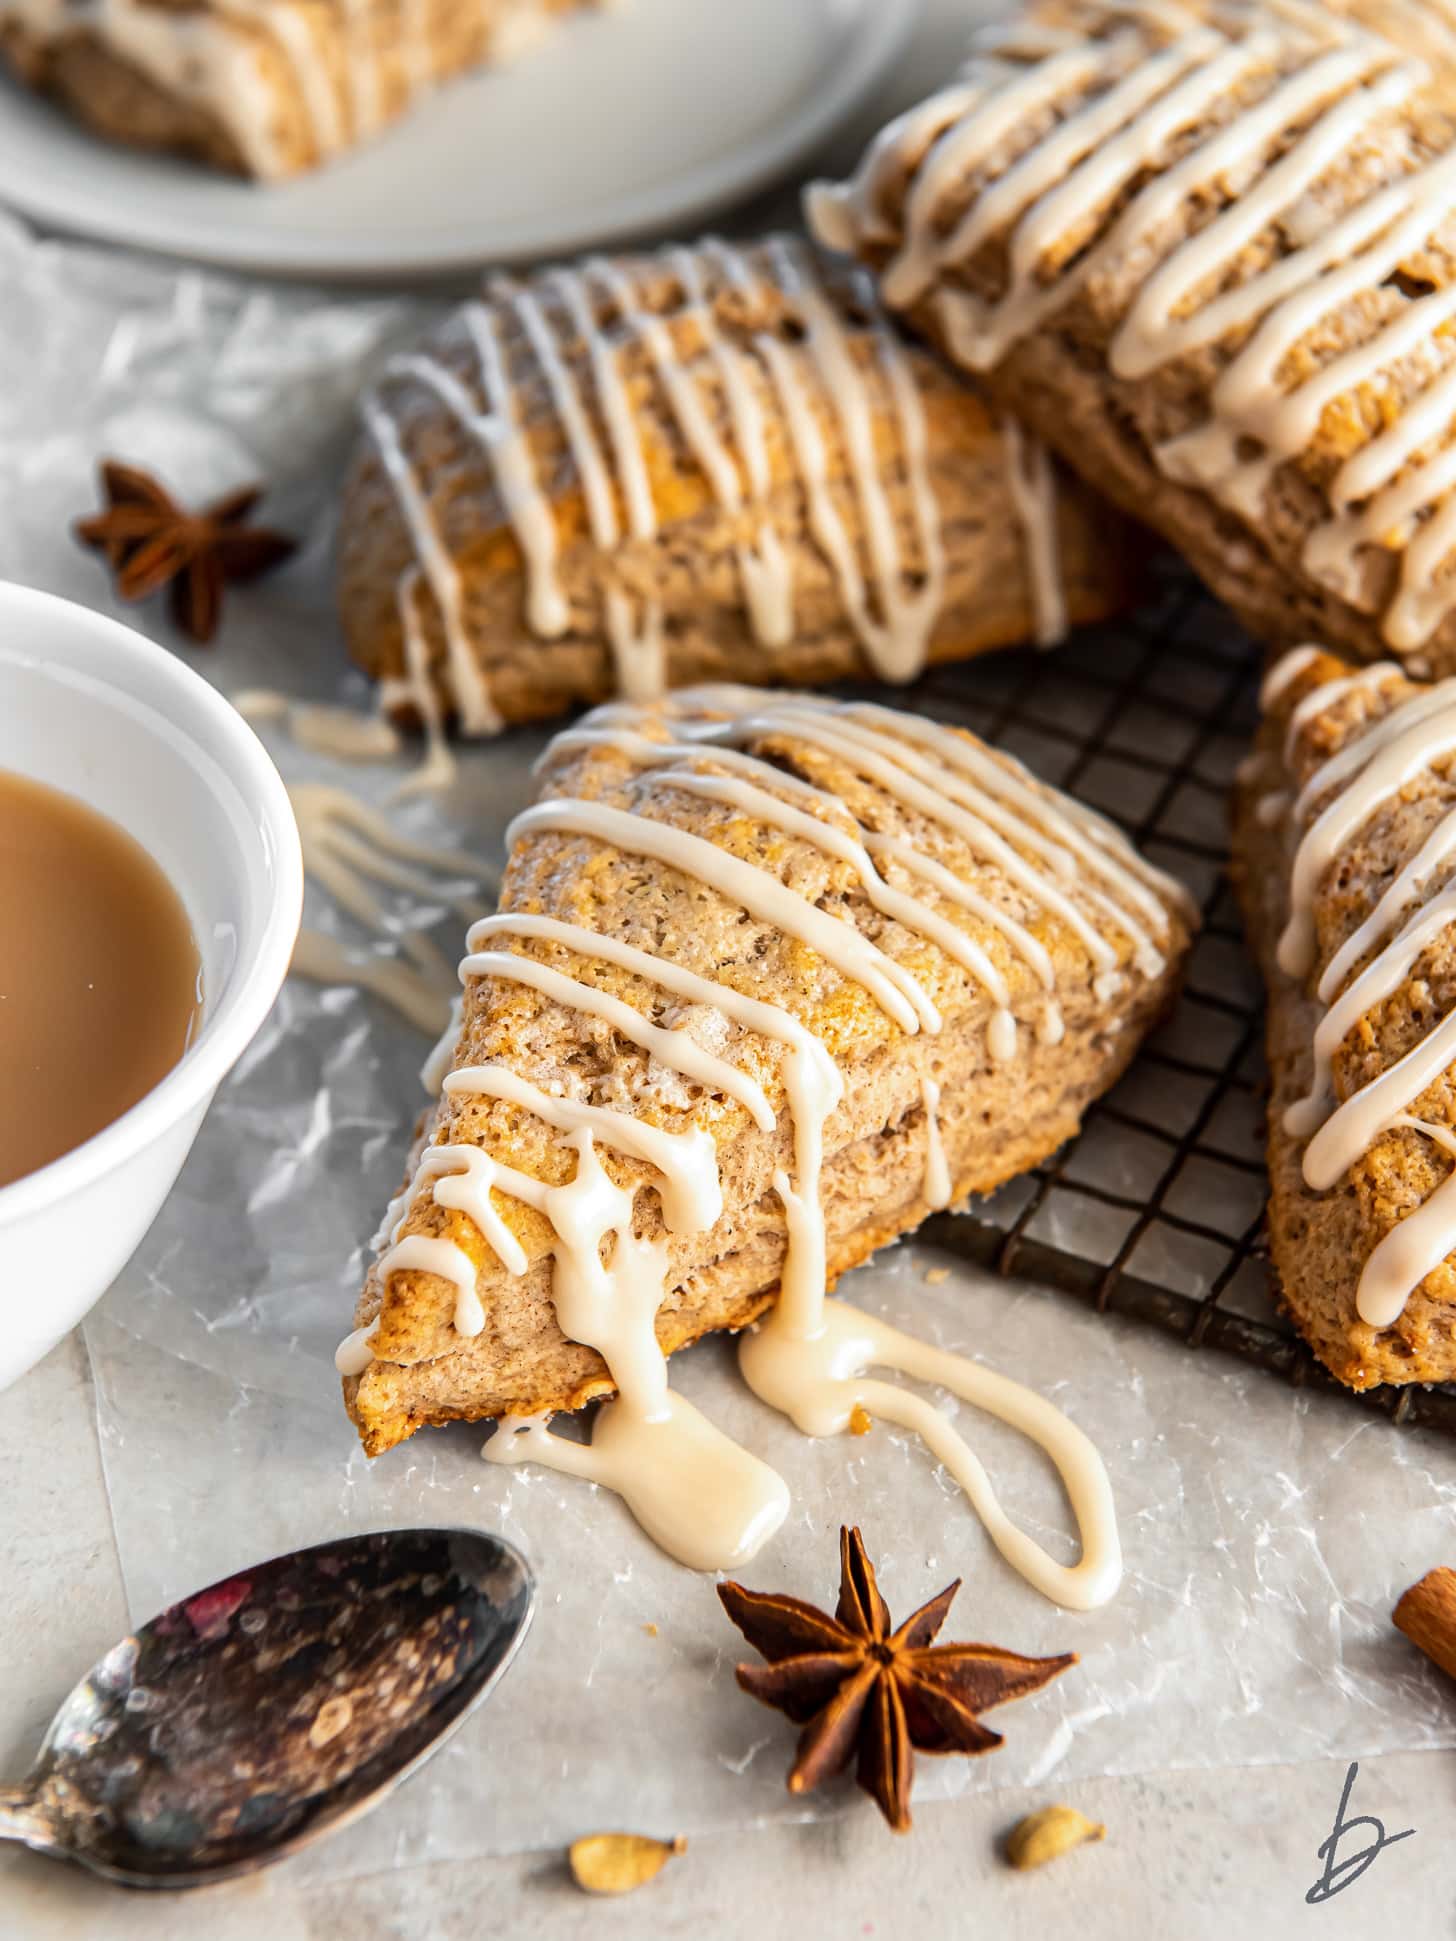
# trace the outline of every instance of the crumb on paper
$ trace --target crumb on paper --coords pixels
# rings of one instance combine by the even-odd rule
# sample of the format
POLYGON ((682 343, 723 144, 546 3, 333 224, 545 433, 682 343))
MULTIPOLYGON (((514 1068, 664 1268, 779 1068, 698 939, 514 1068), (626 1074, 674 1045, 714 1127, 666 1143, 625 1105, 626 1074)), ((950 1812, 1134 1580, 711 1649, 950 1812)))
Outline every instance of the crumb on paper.
POLYGON ((1025 1816, 1012 1829, 1005 1843, 1005 1858, 1010 1866, 1019 1871, 1028 1871, 1046 1864, 1082 1845, 1103 1840, 1106 1834, 1106 1825, 1090 1820, 1074 1808, 1058 1804, 1039 1809, 1025 1816))
POLYGON ((872 1430, 873 1419, 867 1410, 857 1402, 851 1411, 848 1423, 849 1433, 856 1436, 864 1436, 872 1430))
POLYGON ((942 1283, 950 1277, 950 1267, 943 1265, 931 1267, 924 1276, 926 1284, 934 1286, 942 1283))
POLYGON ((573 1842, 568 1851, 568 1865, 577 1885, 590 1894, 613 1896, 633 1892, 656 1877, 668 1860, 686 1851, 687 1841, 681 1836, 669 1841, 627 1833, 606 1833, 585 1837, 573 1842))
POLYGON ((659 1627, 655 1622, 649 1621, 645 1621, 642 1626, 643 1631, 650 1637, 657 1637, 659 1634, 659 1627))

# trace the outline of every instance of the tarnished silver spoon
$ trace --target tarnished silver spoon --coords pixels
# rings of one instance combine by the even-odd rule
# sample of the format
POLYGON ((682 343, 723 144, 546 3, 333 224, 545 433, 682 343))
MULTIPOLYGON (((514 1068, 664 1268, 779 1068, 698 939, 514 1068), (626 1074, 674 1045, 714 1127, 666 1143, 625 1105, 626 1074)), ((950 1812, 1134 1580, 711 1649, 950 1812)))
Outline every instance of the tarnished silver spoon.
POLYGON ((535 1595, 531 1572, 515 1549, 485 1532, 442 1529, 393 1531, 348 1538, 271 1559, 175 1604, 107 1653, 61 1705, 25 1784, 0 1790, 0 1835, 129 1885, 156 1888, 194 1886, 261 1867, 345 1824, 373 1806, 459 1725, 508 1665, 529 1623, 535 1595))

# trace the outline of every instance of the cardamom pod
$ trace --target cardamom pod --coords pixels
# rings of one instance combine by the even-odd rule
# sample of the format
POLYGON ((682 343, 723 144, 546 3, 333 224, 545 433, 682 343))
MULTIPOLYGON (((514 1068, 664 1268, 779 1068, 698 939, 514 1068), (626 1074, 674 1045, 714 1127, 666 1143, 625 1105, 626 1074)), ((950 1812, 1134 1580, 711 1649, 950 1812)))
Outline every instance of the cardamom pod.
POLYGON ((1019 1870, 1038 1867, 1087 1842, 1101 1840, 1105 1835, 1105 1825, 1090 1820, 1075 1809, 1062 1805, 1052 1805, 1033 1812, 1018 1822, 1006 1840, 1006 1856, 1011 1866, 1019 1870))
POLYGON ((670 1842, 628 1833, 604 1833, 580 1838, 569 1847, 568 1858, 572 1874, 580 1889, 598 1895, 618 1895, 631 1892, 653 1880, 670 1858, 684 1851, 688 1842, 681 1836, 670 1842))

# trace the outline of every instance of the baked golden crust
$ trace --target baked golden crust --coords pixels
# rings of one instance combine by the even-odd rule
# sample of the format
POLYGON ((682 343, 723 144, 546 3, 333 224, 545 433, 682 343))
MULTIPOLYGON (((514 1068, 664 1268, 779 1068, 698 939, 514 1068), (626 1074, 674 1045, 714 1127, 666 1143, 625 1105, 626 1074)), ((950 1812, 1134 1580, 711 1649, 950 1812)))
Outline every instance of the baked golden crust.
POLYGON ((1442 0, 1403 0, 1393 7, 1388 0, 1324 0, 1330 11, 1387 38, 1430 64, 1435 78, 1456 66, 1456 25, 1442 0))
MULTIPOLYGON (((543 794, 608 805, 697 836, 855 930, 916 979, 942 1018, 939 1033, 905 1031, 869 991, 798 936, 694 875, 590 833, 527 832, 513 845, 501 908, 565 920, 788 1013, 824 1044, 846 1083, 825 1127, 823 1197, 829 1277, 841 1274, 930 1211, 925 1079, 940 1085, 938 1124, 955 1196, 987 1191, 1052 1151, 1075 1131, 1086 1104, 1115 1080, 1176 989, 1192 921, 1170 885, 1148 874, 1160 941, 1149 953, 1084 880, 1056 878, 1070 902, 1047 908, 986 846, 907 803, 846 754, 810 740, 791 713, 746 729, 739 746, 828 793, 842 808, 820 812, 831 827, 902 839, 986 900, 979 915, 884 862, 886 880, 904 882, 993 962, 1017 1023, 1015 1055, 997 1062, 987 1043, 995 1005, 986 987, 922 931, 881 913, 851 863, 740 805, 706 799, 672 778, 734 773, 712 748, 697 749, 671 769, 645 767, 639 752, 569 736, 546 770, 543 794), (1032 967, 1037 945, 1049 953, 1064 1036, 1052 1043, 1045 979, 1032 967), (1105 936, 1106 961, 1096 964, 1072 917, 1105 936), (1029 955, 1009 940, 1007 918, 1034 939, 1029 955)), ((649 978, 551 939, 506 931, 493 942, 619 999, 662 1027, 683 1031, 760 1084, 777 1120, 768 1131, 733 1097, 684 1080, 601 1019, 511 979, 471 976, 453 1066, 503 1066, 547 1093, 614 1108, 667 1131, 706 1130, 716 1150, 724 1212, 707 1232, 667 1234, 670 1265, 656 1335, 667 1353, 714 1329, 741 1329, 775 1298, 786 1245, 785 1217, 773 1176, 797 1165, 781 1045, 709 1004, 676 997, 649 978)), ((427 1422, 573 1408, 612 1385, 600 1357, 563 1336, 551 1303, 552 1226, 543 1213, 497 1192, 492 1204, 525 1253, 526 1272, 508 1275, 465 1214, 442 1207, 417 1180, 396 1234, 451 1238, 473 1261, 486 1325, 474 1338, 455 1332, 455 1287, 432 1272, 371 1273, 356 1315, 377 1357, 344 1391, 368 1453, 379 1453, 427 1422)), ((536 1179, 560 1185, 574 1176, 577 1153, 539 1118, 506 1099, 446 1092, 425 1122, 424 1145, 470 1145, 536 1179)), ((635 1231, 644 1239, 664 1234, 652 1167, 612 1150, 601 1156, 617 1185, 638 1186, 635 1231)), ((660 742, 673 718, 642 710, 634 730, 660 742)), ((878 711, 876 729, 915 758, 894 716, 878 711)), ((1015 856, 1039 854, 1024 831, 1009 838, 1015 856)), ((996 756, 999 773, 1025 776, 996 756)))
MULTIPOLYGON (((805 304, 790 285, 801 276, 831 304, 867 420, 876 490, 882 494, 911 593, 928 568, 885 332, 860 277, 826 270, 794 245, 771 241, 728 254, 711 243, 572 272, 622 394, 652 506, 652 532, 633 514, 606 382, 559 271, 513 286, 500 281, 385 375, 374 400, 423 508, 412 523, 372 419, 344 492, 339 548, 340 608, 350 651, 405 716, 422 711, 409 692, 411 658, 401 586, 411 581, 433 701, 446 713, 465 714, 444 606, 459 604, 459 641, 499 720, 544 719, 632 684, 612 641, 610 603, 656 619, 667 687, 717 680, 803 687, 874 671, 866 632, 885 621, 863 491, 857 489, 846 423, 805 346, 805 304), (563 625, 549 635, 532 615, 533 581, 496 461, 503 412, 483 381, 481 338, 494 342, 520 432, 519 463, 538 483, 556 554, 543 578, 564 600, 563 625), (857 627, 807 479, 803 440, 821 440, 828 514, 839 522, 868 611, 857 627), (763 553, 765 531, 779 549, 790 610, 778 629, 750 609, 744 557, 763 553), (599 453, 616 528, 604 544, 581 461, 582 437, 599 453), (523 298, 562 362, 554 378, 522 319, 523 298), (725 454, 736 505, 704 468, 703 443, 725 454), (763 479, 747 463, 745 416, 761 423, 763 479), (442 378, 498 428, 470 422, 441 395, 442 378), (684 428, 683 391, 709 427, 696 448, 684 428), (563 389, 578 403, 586 429, 574 439, 561 407, 563 389), (444 564, 431 571, 417 526, 432 533, 444 564), (786 388, 808 420, 796 433, 785 404, 786 388), (690 295, 681 273, 685 258, 701 288, 690 295), (725 359, 744 391, 729 393, 725 359)), ((1136 543, 1103 503, 1059 473, 1018 513, 1009 467, 1017 457, 985 398, 922 348, 896 347, 893 353, 914 393, 944 560, 944 584, 923 653, 943 663, 1034 636, 1043 599, 1061 597, 1071 623, 1103 618, 1129 601, 1136 543), (1049 559, 1038 571, 1027 521, 1044 520, 1049 559)))
POLYGON ((18 77, 36 91, 48 95, 103 138, 132 147, 170 152, 237 175, 248 173, 243 153, 224 122, 208 104, 178 98, 109 48, 95 32, 80 28, 50 42, 31 32, 23 20, 0 18, 0 55, 18 77))
POLYGON ((1456 278, 1444 164, 1456 140, 1454 68, 1421 80, 1404 52, 1430 36, 1427 17, 1353 0, 1339 10, 1394 37, 1355 34, 1329 10, 1269 8, 1216 0, 1164 12, 1090 0, 1034 8, 979 58, 969 107, 950 89, 884 135, 852 184, 810 194, 815 229, 878 270, 885 301, 985 382, 990 392, 1123 508, 1167 536, 1253 631, 1278 644, 1316 637, 1361 660, 1395 650, 1419 675, 1456 669, 1456 582, 1449 557, 1418 544, 1452 502, 1437 478, 1395 510, 1418 468, 1449 443, 1451 414, 1436 396, 1456 357, 1443 296, 1456 278), (1376 439, 1406 419, 1411 449, 1369 489, 1376 439), (953 169, 951 144, 978 115, 987 129, 1004 105, 1007 118, 953 169), (1062 158, 1043 198, 1026 199, 1019 185, 1060 140, 1062 158), (1148 79, 1135 123, 1107 103, 1148 79), (1195 99, 1188 89, 1222 70, 1229 78, 1195 99), (1084 153, 1067 129, 1102 126, 1084 153), (918 233, 928 275, 905 259, 918 233), (1377 500, 1393 510, 1356 528, 1377 500), (1167 86, 1152 85, 1157 62, 1169 62, 1167 86), (1314 301, 1315 269, 1330 272, 1314 301))
MULTIPOLYGON (((1456 763, 1442 754, 1380 804, 1324 870, 1314 892, 1315 958, 1309 975, 1295 979, 1280 969, 1275 952, 1288 915, 1291 861, 1308 818, 1295 822, 1285 798, 1315 775, 1324 761, 1360 738, 1423 690, 1396 674, 1341 694, 1294 735, 1288 765, 1282 755, 1297 703, 1351 674, 1349 664, 1323 653, 1285 688, 1260 729, 1258 760, 1248 766, 1235 794, 1233 873, 1250 936, 1269 987, 1267 1039, 1271 1086, 1268 1145, 1271 1192, 1268 1221, 1271 1252, 1285 1302, 1306 1340, 1339 1380, 1358 1390, 1385 1383, 1442 1381, 1456 1376, 1456 1268, 1449 1259, 1419 1282, 1392 1326, 1376 1327, 1361 1319, 1355 1304, 1362 1274, 1378 1245, 1449 1177, 1451 1163, 1427 1135, 1403 1126, 1386 1131, 1328 1191, 1312 1191, 1303 1173, 1307 1141, 1286 1128, 1285 1112, 1310 1092, 1314 1075, 1314 1033, 1325 1011, 1315 987, 1338 950, 1365 922, 1391 883, 1456 801, 1456 763)), ((1333 1054, 1334 1101, 1347 1102, 1390 1068, 1456 1006, 1456 928, 1438 934, 1384 998, 1367 1009, 1333 1054)), ((1426 1124, 1456 1128, 1456 1070, 1447 1068, 1406 1109, 1426 1124)), ((1426 892, 1433 897, 1442 884, 1437 871, 1426 892)), ((1373 947, 1356 959, 1356 970, 1374 957, 1373 947)))
POLYGON ((411 10, 392 0, 350 8, 340 0, 271 0, 261 9, 232 8, 212 0, 123 0, 113 18, 98 10, 68 12, 62 5, 0 0, 0 57, 31 88, 52 96, 99 135, 132 146, 176 153, 229 172, 278 179, 311 170, 367 140, 407 112, 428 88, 513 52, 525 26, 538 25, 594 0, 489 0, 463 8, 451 0, 427 0, 411 10))

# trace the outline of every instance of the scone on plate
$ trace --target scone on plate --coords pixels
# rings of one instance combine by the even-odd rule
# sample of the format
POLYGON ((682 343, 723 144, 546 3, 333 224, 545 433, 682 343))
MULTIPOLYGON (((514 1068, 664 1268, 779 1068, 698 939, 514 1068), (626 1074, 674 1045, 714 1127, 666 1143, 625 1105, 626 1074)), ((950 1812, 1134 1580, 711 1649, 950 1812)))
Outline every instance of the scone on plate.
MULTIPOLYGON (((851 182, 809 191, 808 215, 820 239, 875 266, 882 296, 1098 486, 1171 539, 1253 630, 1279 642, 1315 636, 1363 660, 1391 651, 1419 674, 1456 669, 1456 329, 1456 130, 1452 77, 1327 6, 1145 6, 1063 0, 989 33, 965 74, 882 133, 851 182)), ((1358 8, 1404 34, 1411 8, 1358 8)))
POLYGON ((475 67, 509 58, 558 17, 596 0, 332 0, 6 0, 0 0, 0 54, 25 83, 54 96, 103 136, 140 147, 173 151, 258 179, 277 179, 310 170, 367 141, 437 84, 475 67))
POLYGON ((1099 817, 964 732, 873 705, 719 688, 601 709, 547 749, 537 802, 515 822, 499 912, 473 928, 464 965, 463 1019, 434 1062, 438 1096, 384 1228, 344 1359, 346 1400, 368 1451, 376 1455, 428 1423, 571 1410, 615 1385, 597 1342, 618 1341, 628 1306, 642 1301, 665 1353, 716 1329, 742 1329, 778 1297, 785 1269, 803 1300, 941 1205, 992 1188, 1048 1155, 1075 1132, 1087 1104, 1116 1080, 1176 989, 1194 921, 1186 896, 1099 817))
POLYGON ((1285 1299, 1304 1336, 1337 1378, 1353 1387, 1456 1379, 1456 893, 1456 701, 1446 687, 1414 685, 1390 662, 1358 671, 1329 654, 1305 648, 1285 656, 1268 677, 1258 753, 1243 772, 1235 803, 1235 872, 1246 921, 1268 982, 1270 1245, 1285 1299))
POLYGON ((365 403, 362 447, 344 494, 340 542, 340 608, 353 657, 385 685, 385 704, 402 716, 453 716, 468 735, 621 692, 638 699, 703 679, 804 686, 866 672, 903 682, 926 665, 1060 632, 1124 605, 1131 590, 1126 526, 929 351, 904 342, 883 317, 863 272, 826 269, 806 245, 784 236, 745 246, 709 241, 648 256, 585 262, 518 282, 496 279, 415 353, 397 360, 365 403))

